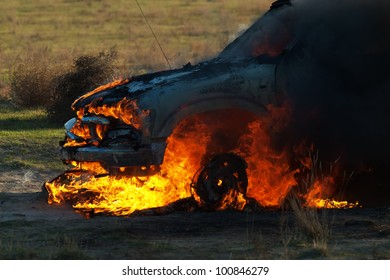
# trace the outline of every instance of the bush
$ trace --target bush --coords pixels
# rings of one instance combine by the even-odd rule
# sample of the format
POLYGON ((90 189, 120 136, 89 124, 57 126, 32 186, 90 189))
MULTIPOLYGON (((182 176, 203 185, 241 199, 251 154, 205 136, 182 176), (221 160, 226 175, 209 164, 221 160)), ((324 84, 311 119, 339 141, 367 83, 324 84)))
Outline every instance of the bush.
POLYGON ((9 93, 10 89, 9 85, 5 82, 6 78, 4 74, 2 72, 0 75, 0 100, 8 100, 10 97, 9 93))
POLYGON ((58 75, 58 70, 48 60, 43 58, 42 55, 36 55, 27 59, 18 61, 10 73, 10 94, 11 101, 19 107, 28 108, 47 107, 50 103, 52 92, 52 81, 55 76, 58 75))
POLYGON ((31 55, 33 56, 29 58, 19 60, 11 71, 9 80, 10 84, 10 96, 12 103, 23 108, 45 108, 50 119, 55 122, 62 123, 75 115, 70 106, 76 98, 113 79, 115 71, 114 64, 116 60, 116 52, 114 48, 106 52, 101 52, 97 55, 88 55, 82 56, 74 60, 72 66, 56 64, 49 60, 44 53, 31 55))
POLYGON ((47 108, 47 112, 50 119, 56 122, 63 123, 76 114, 71 110, 71 105, 75 99, 112 79, 115 72, 114 63, 116 59, 116 51, 112 49, 108 52, 102 52, 95 56, 82 56, 74 60, 74 64, 69 72, 59 76, 53 79, 52 84, 53 92, 50 104, 47 108))

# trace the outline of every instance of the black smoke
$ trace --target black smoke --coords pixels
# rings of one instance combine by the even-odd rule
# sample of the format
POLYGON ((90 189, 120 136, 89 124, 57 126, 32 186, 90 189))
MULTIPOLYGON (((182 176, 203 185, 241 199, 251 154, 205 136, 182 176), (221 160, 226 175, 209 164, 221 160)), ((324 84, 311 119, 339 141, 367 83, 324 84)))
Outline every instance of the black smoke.
POLYGON ((332 162, 337 160, 342 173, 353 174, 346 193, 345 199, 359 200, 365 205, 390 205, 390 1, 381 0, 297 0, 295 1, 281 1, 260 19, 245 33, 222 52, 221 57, 227 58, 236 56, 257 55, 282 56, 282 61, 278 66, 276 79, 279 93, 293 105, 293 115, 289 124, 280 136, 287 147, 296 147, 304 141, 309 145, 314 144, 323 162, 332 162))

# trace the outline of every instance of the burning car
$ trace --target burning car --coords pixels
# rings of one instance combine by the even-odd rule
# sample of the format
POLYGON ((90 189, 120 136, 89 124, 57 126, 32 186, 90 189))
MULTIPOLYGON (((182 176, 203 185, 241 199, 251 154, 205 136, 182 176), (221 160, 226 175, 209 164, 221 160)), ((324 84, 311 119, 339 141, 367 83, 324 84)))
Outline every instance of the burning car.
POLYGON ((117 81, 97 89, 81 97, 74 102, 73 108, 77 113, 77 117, 70 120, 65 124, 66 138, 62 144, 61 157, 66 162, 74 161, 81 162, 99 162, 113 174, 125 168, 128 172, 143 173, 151 166, 158 166, 162 164, 166 147, 166 141, 180 121, 190 116, 206 112, 233 108, 237 108, 259 115, 266 114, 269 106, 280 106, 276 86, 277 67, 288 44, 286 40, 267 46, 268 34, 259 34, 258 28, 269 27, 269 18, 279 17, 285 13, 290 14, 291 2, 284 0, 279 0, 272 4, 270 11, 243 34, 224 49, 218 57, 193 66, 189 63, 182 68, 143 75, 126 80, 117 81))
MULTIPOLYGON (((75 101, 73 107, 78 116, 65 123, 66 139, 62 142, 61 157, 65 163, 79 163, 98 162, 110 175, 149 176, 160 170, 160 166, 163 162, 168 138, 179 123, 191 116, 207 112, 238 108, 256 115, 267 115, 267 107, 277 102, 275 91, 275 72, 277 59, 271 59, 267 57, 237 59, 229 61, 219 58, 193 66, 188 65, 178 70, 173 70, 139 76, 130 80, 118 81, 84 96, 75 101)), ((202 177, 214 176, 211 184, 226 185, 224 193, 233 187, 245 193, 247 185, 244 160, 236 155, 227 153, 222 156, 217 154, 210 162, 220 161, 221 168, 214 168, 214 175, 209 172, 202 177)), ((209 199, 210 191, 202 196, 205 200, 209 199)), ((220 195, 215 194, 217 200, 221 199, 220 195)))
MULTIPOLYGON (((343 154, 332 141, 345 132, 344 115, 365 103, 357 99, 364 90, 363 83, 352 97, 347 95, 349 83, 362 75, 371 79, 363 70, 375 63, 378 56, 383 57, 379 41, 373 55, 367 56, 362 44, 354 44, 345 55, 343 44, 333 53, 337 59, 331 60, 323 45, 316 44, 317 32, 312 32, 301 16, 311 5, 303 5, 298 9, 289 0, 279 0, 272 4, 271 9, 213 59, 195 65, 187 64, 181 68, 142 75, 110 83, 80 97, 72 105, 77 116, 65 123, 66 137, 61 143, 61 159, 77 168, 46 184, 50 202, 72 201, 75 208, 126 215, 140 209, 162 206, 184 198, 192 197, 205 209, 243 209, 251 198, 262 206, 279 207, 292 189, 298 185, 298 175, 311 173, 304 182, 308 185, 302 196, 309 207, 355 207, 358 203, 338 202, 330 199, 334 194, 335 186, 334 174, 319 174, 318 156, 302 148, 303 144, 321 143, 325 138, 332 143, 328 158, 333 152, 343 154), (334 79, 334 69, 348 73, 341 79, 334 79), (340 118, 331 125, 322 125, 331 119, 329 112, 340 118), (85 179, 84 170, 94 176, 85 179), (341 110, 339 104, 346 104, 347 111, 341 110), (330 102, 330 97, 338 99, 342 102, 330 102), (330 133, 325 127, 331 127, 334 131, 330 133), (319 141, 307 137, 314 135, 319 141)), ((328 41, 333 42, 332 24, 318 26, 328 41)), ((379 93, 370 100, 384 97, 379 93)), ((376 83, 382 76, 374 74, 376 83)))
POLYGON ((118 173, 123 166, 127 171, 142 172, 141 167, 150 171, 150 166, 158 166, 163 163, 166 141, 180 121, 190 116, 209 111, 233 108, 241 108, 257 114, 266 114, 268 105, 276 103, 275 82, 275 60, 259 57, 227 61, 219 58, 193 66, 188 65, 181 69, 143 75, 127 80, 115 82, 106 88, 81 97, 73 105, 78 117, 72 119, 65 124, 66 134, 66 140, 62 143, 61 156, 64 161, 91 162, 99 162, 111 172, 118 173))

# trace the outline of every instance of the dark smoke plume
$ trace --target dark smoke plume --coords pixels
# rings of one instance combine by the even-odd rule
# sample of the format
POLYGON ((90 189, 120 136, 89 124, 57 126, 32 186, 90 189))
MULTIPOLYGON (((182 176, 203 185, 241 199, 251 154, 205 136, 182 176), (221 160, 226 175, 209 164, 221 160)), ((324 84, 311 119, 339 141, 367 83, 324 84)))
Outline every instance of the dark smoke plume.
POLYGON ((289 146, 296 148, 304 139, 308 145, 314 144, 324 162, 331 162, 337 159, 345 172, 354 172, 347 194, 347 199, 358 199, 367 205, 390 204, 390 1, 382 0, 308 0, 283 1, 278 2, 245 33, 223 51, 220 56, 226 58, 253 55, 281 56, 282 60, 277 69, 277 81, 278 91, 293 104, 293 116, 286 130, 280 135, 289 146))

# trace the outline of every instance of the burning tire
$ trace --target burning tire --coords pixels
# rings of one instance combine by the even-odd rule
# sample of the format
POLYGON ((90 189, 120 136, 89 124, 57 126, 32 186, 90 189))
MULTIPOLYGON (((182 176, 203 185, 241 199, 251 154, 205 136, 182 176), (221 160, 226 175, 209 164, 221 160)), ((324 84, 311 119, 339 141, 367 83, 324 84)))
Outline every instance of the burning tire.
POLYGON ((242 210, 246 204, 246 195, 248 180, 246 171, 247 165, 244 159, 238 155, 233 153, 223 153, 215 156, 205 165, 202 167, 201 171, 194 176, 192 187, 193 195, 203 208, 207 210, 216 210, 227 209, 229 208, 242 210))

